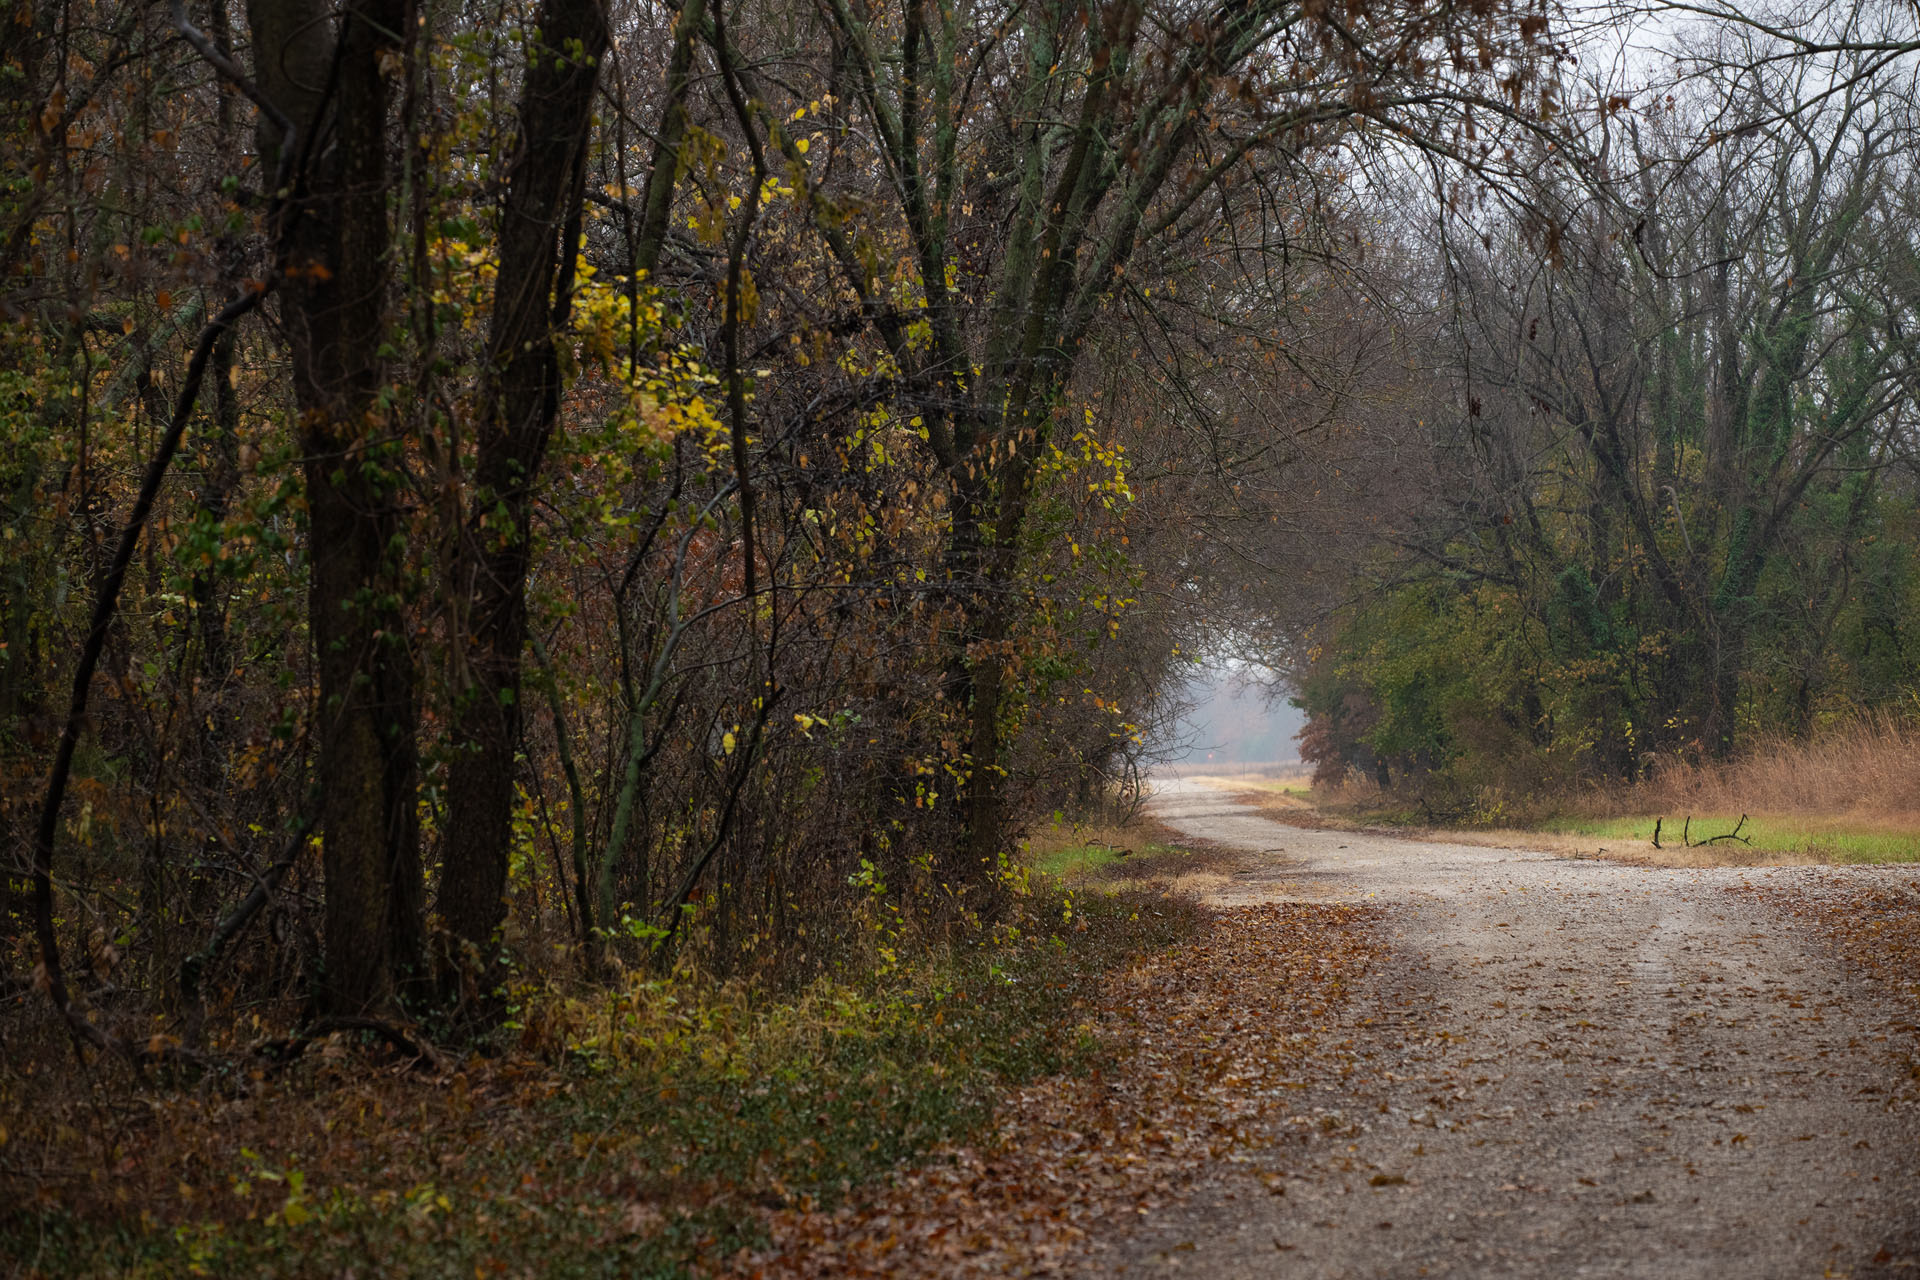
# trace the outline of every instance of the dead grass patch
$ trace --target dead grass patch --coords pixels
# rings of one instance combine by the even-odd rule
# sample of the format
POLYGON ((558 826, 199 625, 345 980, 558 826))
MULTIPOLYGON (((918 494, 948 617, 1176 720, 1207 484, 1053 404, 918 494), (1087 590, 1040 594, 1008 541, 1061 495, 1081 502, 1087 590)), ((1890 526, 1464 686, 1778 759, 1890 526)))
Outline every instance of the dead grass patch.
POLYGON ((1520 820, 1495 827, 1437 825, 1410 800, 1354 773, 1338 788, 1319 787, 1304 795, 1292 778, 1217 776, 1195 778, 1292 825, 1550 852, 1573 858, 1601 858, 1649 867, 1780 866, 1912 861, 1920 838, 1920 724, 1882 715, 1832 725, 1806 740, 1777 739, 1755 743, 1739 760, 1724 763, 1668 761, 1645 783, 1592 788, 1556 796, 1530 795, 1502 808, 1520 820), (1695 840, 1729 831, 1746 814, 1751 845, 1731 840, 1687 845, 1682 834, 1691 818, 1695 840), (1652 846, 1654 817, 1664 819, 1660 848, 1652 846))
POLYGON ((1920 829, 1920 725, 1880 715, 1829 727, 1807 739, 1778 739, 1756 743, 1737 760, 1725 763, 1666 762, 1651 780, 1637 786, 1600 789, 1578 796, 1571 807, 1579 813, 1600 817, 1636 813, 1762 812, 1773 815, 1828 816, 1920 829))

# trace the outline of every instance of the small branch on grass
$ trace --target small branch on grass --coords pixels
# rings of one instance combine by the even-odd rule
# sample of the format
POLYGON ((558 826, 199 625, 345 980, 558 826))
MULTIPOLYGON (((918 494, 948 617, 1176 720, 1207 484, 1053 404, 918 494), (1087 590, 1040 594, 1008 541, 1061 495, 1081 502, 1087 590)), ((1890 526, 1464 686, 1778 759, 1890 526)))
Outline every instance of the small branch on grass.
MULTIPOLYGON (((1704 847, 1720 841, 1736 840, 1751 847, 1751 839, 1739 834, 1749 816, 1743 813, 1732 831, 1709 837, 1697 842, 1690 840, 1690 815, 1683 826, 1683 843, 1688 847, 1704 847)), ((1658 823, 1656 823, 1656 835, 1655 844, 1658 848, 1658 823)))
POLYGON ((1751 847, 1751 840, 1739 834, 1748 816, 1743 813, 1731 832, 1711 837, 1701 842, 1703 845, 1725 840, 1737 840, 1751 847))
POLYGON ((1652 844, 1654 848, 1658 849, 1662 848, 1660 841, 1660 836, 1663 819, 1657 817, 1652 839, 1652 844))

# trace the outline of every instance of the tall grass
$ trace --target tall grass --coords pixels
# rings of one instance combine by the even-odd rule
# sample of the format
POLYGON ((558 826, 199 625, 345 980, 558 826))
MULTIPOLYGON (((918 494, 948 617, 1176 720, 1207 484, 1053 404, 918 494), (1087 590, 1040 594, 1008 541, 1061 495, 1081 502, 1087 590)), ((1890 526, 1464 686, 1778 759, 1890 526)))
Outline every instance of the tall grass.
POLYGON ((1806 739, 1779 738, 1758 742, 1734 761, 1695 763, 1676 761, 1661 765, 1652 779, 1637 786, 1596 789, 1585 794, 1573 808, 1592 817, 1645 813, 1757 813, 1840 818, 1876 825, 1920 825, 1920 723, 1880 714, 1831 726, 1806 739))

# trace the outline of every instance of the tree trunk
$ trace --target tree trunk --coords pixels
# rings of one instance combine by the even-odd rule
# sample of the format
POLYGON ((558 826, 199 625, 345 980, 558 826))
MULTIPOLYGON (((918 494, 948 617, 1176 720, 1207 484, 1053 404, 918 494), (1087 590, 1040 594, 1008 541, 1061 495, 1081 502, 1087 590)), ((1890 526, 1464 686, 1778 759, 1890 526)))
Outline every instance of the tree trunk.
POLYGON ((979 887, 987 884, 991 867, 1000 852, 1005 825, 1004 775, 1000 721, 1003 700, 1006 663, 1002 656, 990 648, 997 642, 990 637, 972 659, 969 754, 971 763, 962 805, 966 831, 960 866, 949 868, 950 887, 979 887))
MULTIPOLYGON (((248 10, 260 86, 299 129, 291 173, 294 190, 281 311, 293 369, 309 518, 309 613, 320 693, 315 723, 325 884, 325 1006, 334 1014, 351 1015, 388 1007, 419 970, 424 910, 417 821, 417 695, 401 565, 403 528, 395 493, 400 431, 380 405, 391 233, 387 213, 388 76, 381 66, 413 23, 409 0, 349 0, 337 21, 319 0, 250 0, 248 10)), ((283 139, 264 116, 259 133, 264 172, 274 173, 283 139)))
POLYGON ((449 768, 447 833, 437 906, 450 943, 441 963, 443 982, 457 983, 465 952, 482 953, 504 917, 516 777, 515 756, 522 729, 521 675, 527 623, 525 593, 534 489, 558 414, 562 385, 555 340, 569 318, 583 181, 599 67, 609 34, 601 0, 544 0, 521 102, 519 139, 501 217, 498 283, 488 347, 489 378, 483 395, 474 485, 451 594, 462 611, 463 687, 458 694, 455 739, 460 748, 449 768))

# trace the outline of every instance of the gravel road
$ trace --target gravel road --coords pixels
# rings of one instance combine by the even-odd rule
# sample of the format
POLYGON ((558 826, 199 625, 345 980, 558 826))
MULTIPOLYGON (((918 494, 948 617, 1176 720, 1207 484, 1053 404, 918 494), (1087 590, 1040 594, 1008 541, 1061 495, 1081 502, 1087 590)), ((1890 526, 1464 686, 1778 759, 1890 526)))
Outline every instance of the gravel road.
POLYGON ((1844 970, 1810 927, 1753 889, 1812 895, 1844 894, 1863 877, 1920 891, 1913 868, 1652 869, 1533 853, 1284 826, 1195 783, 1161 786, 1154 811, 1182 834, 1242 852, 1245 868, 1214 896, 1221 906, 1288 900, 1370 901, 1384 908, 1392 958, 1374 968, 1290 1096, 1289 1118, 1267 1144, 1203 1174, 1192 1194, 1095 1249, 1091 1274, 1185 1274, 1209 1277, 1920 1277, 1920 1082, 1913 1009, 1844 970))

